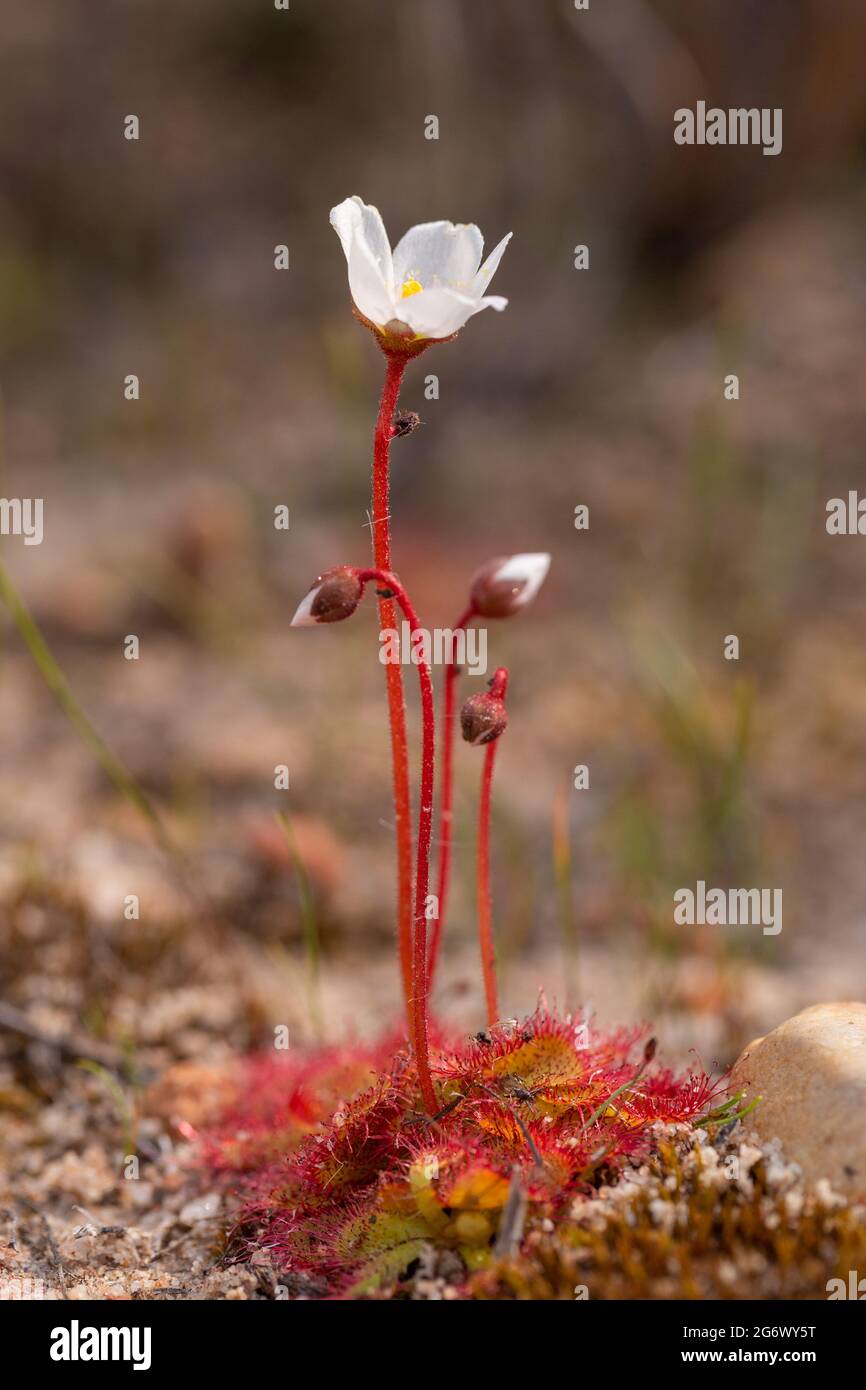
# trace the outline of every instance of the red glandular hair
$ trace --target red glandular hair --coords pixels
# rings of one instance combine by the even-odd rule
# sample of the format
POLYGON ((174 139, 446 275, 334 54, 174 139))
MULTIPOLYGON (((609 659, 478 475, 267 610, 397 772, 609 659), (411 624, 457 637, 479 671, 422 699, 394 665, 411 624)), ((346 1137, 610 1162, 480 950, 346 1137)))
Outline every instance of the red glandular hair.
POLYGON ((681 1076, 646 1064, 642 1028, 602 1034, 541 1007, 525 1021, 449 1045, 434 1037, 430 1063, 440 1111, 433 1122, 425 1115, 412 1053, 388 1040, 377 1047, 333 1048, 307 1055, 251 1063, 242 1101, 205 1140, 202 1157, 213 1171, 240 1179, 243 1202, 234 1248, 239 1259, 265 1251, 278 1274, 308 1281, 314 1291, 355 1297, 375 1293, 399 1280, 429 1246, 456 1252, 470 1273, 488 1260, 515 1175, 528 1198, 530 1219, 556 1216, 576 1194, 591 1195, 599 1184, 651 1150, 656 1122, 689 1124, 708 1112, 721 1085, 698 1070, 681 1076))

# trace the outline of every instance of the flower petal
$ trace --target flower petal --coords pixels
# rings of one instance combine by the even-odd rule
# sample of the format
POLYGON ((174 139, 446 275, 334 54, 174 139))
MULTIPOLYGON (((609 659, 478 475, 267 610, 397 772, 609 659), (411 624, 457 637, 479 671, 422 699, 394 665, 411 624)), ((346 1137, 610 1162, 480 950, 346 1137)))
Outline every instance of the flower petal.
POLYGON ((318 625, 317 619, 312 614, 312 608, 321 586, 315 584, 298 606, 289 626, 295 627, 299 626, 318 625))
MULTIPOLYGON (((481 296, 487 288, 500 262, 513 233, 508 233, 493 250, 475 276, 472 291, 477 296, 481 296)), ((496 304, 491 307, 504 307, 496 304)))
POLYGON ((355 231, 360 225, 362 220, 361 207, 361 201, 356 194, 331 209, 329 217, 330 223, 339 237, 348 263, 355 231))
POLYGON ((534 599, 545 579, 550 567, 551 557, 549 553, 535 552, 515 554, 507 558, 491 577, 491 582, 496 583, 513 582, 524 586, 514 598, 515 607, 523 607, 534 599))
POLYGON ((500 312, 506 307, 509 302, 507 298, 500 296, 486 296, 476 301, 475 306, 472 312, 477 313, 486 308, 491 307, 500 312))
POLYGON ((395 307, 396 318, 407 324, 419 337, 444 338, 459 330, 479 307, 476 300, 447 288, 440 287, 426 290, 398 301, 395 307))
POLYGON ((373 259, 379 267, 383 281, 390 292, 393 285, 393 271, 390 245, 381 215, 375 206, 365 204, 358 196, 354 195, 330 211, 330 221, 340 238, 347 261, 350 262, 355 235, 360 234, 365 242, 373 259))
POLYGON ((392 295, 378 263, 374 258, 361 228, 357 228, 355 232, 349 255, 348 275, 350 288, 354 302, 361 314, 375 324, 383 326, 394 318, 392 295))
POLYGON ((403 284, 410 279, 418 280, 424 290, 446 286, 466 294, 472 294, 472 285, 477 273, 483 249, 483 238, 477 226, 438 221, 414 226, 402 238, 395 249, 393 259, 395 288, 398 295, 403 284))

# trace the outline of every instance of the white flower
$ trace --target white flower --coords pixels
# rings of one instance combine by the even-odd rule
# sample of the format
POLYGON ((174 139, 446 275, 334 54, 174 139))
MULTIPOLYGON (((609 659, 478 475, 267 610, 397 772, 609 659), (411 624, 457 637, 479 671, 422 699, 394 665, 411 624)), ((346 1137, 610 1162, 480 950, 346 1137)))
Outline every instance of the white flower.
POLYGON ((380 213, 355 195, 331 210, 330 221, 339 236, 347 259, 350 290, 359 313, 378 328, 419 338, 443 339, 460 330, 470 317, 486 307, 503 310, 508 301, 500 296, 484 296, 512 234, 505 236, 481 266, 483 239, 478 227, 440 221, 412 226, 392 252, 380 213))

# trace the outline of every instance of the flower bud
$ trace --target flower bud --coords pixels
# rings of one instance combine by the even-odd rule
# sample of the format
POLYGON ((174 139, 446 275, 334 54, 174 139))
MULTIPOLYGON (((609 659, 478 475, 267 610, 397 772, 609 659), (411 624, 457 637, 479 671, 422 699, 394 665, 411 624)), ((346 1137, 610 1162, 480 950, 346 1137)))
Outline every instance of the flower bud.
POLYGON ((506 708, 503 700, 488 692, 480 692, 467 699, 462 708, 460 717, 463 738, 473 746, 487 744, 498 738, 505 730, 508 720, 506 708))
POLYGON ((355 570, 347 566, 338 566, 327 571, 318 578, 295 612, 291 625, 298 626, 336 622, 349 617, 355 610, 362 596, 363 587, 355 570))
POLYGON ((489 562, 476 573, 471 584, 470 597, 476 613, 484 618, 502 618, 512 616, 532 601, 544 581, 550 565, 550 555, 546 553, 522 553, 506 557, 499 557, 489 562))

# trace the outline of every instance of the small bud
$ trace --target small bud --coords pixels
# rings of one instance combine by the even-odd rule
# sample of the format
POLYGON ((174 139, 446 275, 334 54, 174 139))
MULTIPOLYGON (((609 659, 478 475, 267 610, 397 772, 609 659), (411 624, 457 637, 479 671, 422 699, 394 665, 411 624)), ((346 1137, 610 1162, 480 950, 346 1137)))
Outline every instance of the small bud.
POLYGON ((355 570, 347 566, 340 566, 331 569, 322 574, 299 605, 292 620, 291 626, 300 626, 336 622, 349 617, 355 610, 362 596, 363 588, 355 570))
POLYGON ((644 1063, 647 1064, 652 1061, 656 1054, 657 1048, 657 1041, 655 1037, 651 1037, 645 1045, 644 1054, 644 1063))
POLYGON ((522 553, 506 557, 499 557, 489 562, 476 573, 471 584, 470 596, 477 615, 488 618, 502 618, 511 616, 531 602, 542 585, 550 565, 550 555, 545 553, 522 553))
POLYGON ((498 738, 505 730, 508 720, 507 712, 503 700, 487 692, 480 692, 468 698, 462 708, 460 717, 463 738, 473 746, 487 744, 498 738))
POLYGON ((423 423, 418 412, 406 410, 397 413, 393 420, 391 431, 392 438, 400 438, 412 433, 423 423))

